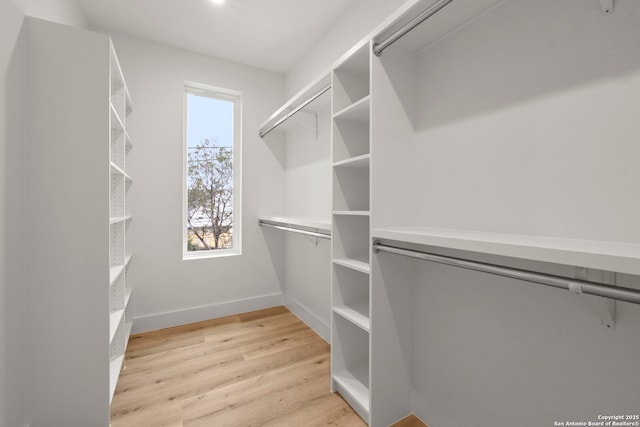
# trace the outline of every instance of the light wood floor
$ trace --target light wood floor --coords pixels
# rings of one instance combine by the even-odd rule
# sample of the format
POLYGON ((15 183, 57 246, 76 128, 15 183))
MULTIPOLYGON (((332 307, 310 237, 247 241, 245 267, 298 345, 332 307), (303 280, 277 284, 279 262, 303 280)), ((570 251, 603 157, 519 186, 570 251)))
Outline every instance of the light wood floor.
MULTIPOLYGON (((293 427, 332 426, 358 427, 366 425, 339 395, 330 393, 330 346, 284 307, 269 309, 131 336, 126 355, 125 366, 120 377, 111 408, 111 426, 160 427, 289 426, 293 427)), ((405 427, 425 426, 413 418, 397 424, 405 427)))

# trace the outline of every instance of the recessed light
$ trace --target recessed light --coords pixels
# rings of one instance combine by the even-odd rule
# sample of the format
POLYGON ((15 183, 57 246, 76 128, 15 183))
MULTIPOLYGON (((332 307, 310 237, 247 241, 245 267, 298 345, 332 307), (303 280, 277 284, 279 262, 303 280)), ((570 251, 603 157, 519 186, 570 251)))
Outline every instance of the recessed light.
POLYGON ((217 5, 221 5, 224 4, 225 0, 209 0, 213 3, 217 5))

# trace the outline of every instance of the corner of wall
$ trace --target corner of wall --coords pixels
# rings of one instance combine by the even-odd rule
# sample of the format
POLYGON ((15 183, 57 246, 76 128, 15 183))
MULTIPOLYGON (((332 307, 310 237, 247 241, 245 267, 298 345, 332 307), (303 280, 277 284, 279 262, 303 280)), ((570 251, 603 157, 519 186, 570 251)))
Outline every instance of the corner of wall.
POLYGON ((88 24, 78 0, 18 0, 21 4, 22 10, 25 15, 51 21, 70 26, 84 29, 88 29, 88 24))
POLYGON ((320 73, 325 71, 353 46, 365 37, 379 25, 388 16, 403 5, 408 0, 355 0, 335 23, 314 45, 303 58, 298 61, 286 74, 286 92, 288 96, 292 96, 320 73))

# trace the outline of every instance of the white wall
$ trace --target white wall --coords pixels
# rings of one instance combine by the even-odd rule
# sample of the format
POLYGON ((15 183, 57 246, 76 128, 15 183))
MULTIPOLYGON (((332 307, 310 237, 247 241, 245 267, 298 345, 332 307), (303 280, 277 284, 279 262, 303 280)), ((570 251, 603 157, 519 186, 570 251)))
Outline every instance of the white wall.
POLYGON ((354 45, 366 36, 392 13, 406 2, 406 0, 355 0, 341 16, 309 50, 307 54, 287 73, 286 92, 288 96, 292 96, 312 80, 325 71, 354 45))
POLYGON ((281 303, 279 262, 271 260, 269 245, 282 245, 281 241, 267 242, 257 222, 258 213, 281 210, 284 202, 282 166, 270 153, 257 133, 258 126, 283 102, 283 79, 281 75, 134 38, 116 35, 114 42, 132 99, 134 110, 134 124, 131 175, 134 181, 131 193, 134 220, 131 226, 134 251, 132 274, 135 290, 135 330, 146 330, 215 317, 281 303), (243 135, 242 182, 242 255, 182 261, 182 185, 183 85, 186 80, 242 91, 242 131, 243 135))
POLYGON ((435 226, 601 240, 640 242, 640 222, 637 192, 640 173, 635 160, 640 157, 640 122, 637 117, 640 100, 640 2, 620 0, 611 16, 603 16, 598 4, 580 0, 564 1, 561 6, 549 1, 527 2, 512 0, 481 20, 427 50, 420 57, 419 112, 414 160, 417 175, 415 223, 435 226))
POLYGON ((16 239, 17 232, 20 228, 19 219, 20 189, 15 187, 21 183, 17 176, 21 169, 21 145, 24 138, 23 132, 24 116, 23 112, 26 68, 25 52, 19 39, 24 13, 10 0, 0 0, 0 172, 0 244, 0 425, 10 427, 21 426, 23 422, 24 367, 22 363, 24 340, 23 320, 24 296, 19 267, 15 262, 19 260, 20 240, 16 239))

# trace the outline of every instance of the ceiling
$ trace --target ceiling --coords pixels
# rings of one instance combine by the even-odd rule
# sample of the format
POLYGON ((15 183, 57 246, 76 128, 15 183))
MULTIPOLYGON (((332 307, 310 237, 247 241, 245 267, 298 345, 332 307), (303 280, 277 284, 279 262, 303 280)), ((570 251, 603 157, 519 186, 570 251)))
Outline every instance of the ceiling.
POLYGON ((138 37, 278 72, 285 72, 292 68, 355 0, 228 0, 222 5, 215 5, 209 0, 77 0, 90 27, 138 37))

